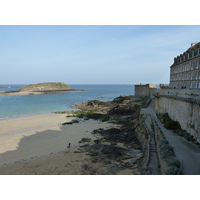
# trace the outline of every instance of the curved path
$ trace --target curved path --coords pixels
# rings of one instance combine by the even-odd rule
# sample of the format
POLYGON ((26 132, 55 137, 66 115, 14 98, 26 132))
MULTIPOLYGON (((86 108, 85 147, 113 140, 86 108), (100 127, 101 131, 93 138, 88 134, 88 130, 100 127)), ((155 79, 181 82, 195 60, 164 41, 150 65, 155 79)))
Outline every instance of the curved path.
POLYGON ((171 130, 165 129, 163 125, 159 120, 156 115, 153 109, 153 106, 154 102, 152 101, 147 108, 142 108, 141 111, 142 114, 150 114, 155 121, 156 121, 158 125, 161 129, 169 143, 173 148, 176 156, 182 163, 182 170, 181 174, 184 175, 200 175, 200 148, 196 145, 175 133, 171 130))

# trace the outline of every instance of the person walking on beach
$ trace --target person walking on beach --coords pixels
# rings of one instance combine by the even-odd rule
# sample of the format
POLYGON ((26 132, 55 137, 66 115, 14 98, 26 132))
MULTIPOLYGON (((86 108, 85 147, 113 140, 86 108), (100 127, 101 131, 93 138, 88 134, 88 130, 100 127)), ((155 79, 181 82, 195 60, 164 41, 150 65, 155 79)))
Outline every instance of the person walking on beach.
POLYGON ((71 143, 69 143, 67 148, 70 148, 71 143))

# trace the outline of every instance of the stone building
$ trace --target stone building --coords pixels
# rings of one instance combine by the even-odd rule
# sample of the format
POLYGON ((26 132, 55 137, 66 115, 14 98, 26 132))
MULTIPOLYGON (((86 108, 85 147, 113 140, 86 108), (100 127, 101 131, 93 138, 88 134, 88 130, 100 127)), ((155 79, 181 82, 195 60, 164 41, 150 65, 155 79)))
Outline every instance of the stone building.
POLYGON ((136 84, 135 87, 135 96, 149 96, 158 88, 154 85, 156 84, 136 84))
POLYGON ((174 62, 170 68, 170 88, 178 88, 176 89, 185 88, 189 89, 196 88, 200 88, 200 43, 191 43, 191 47, 186 51, 178 56, 174 58, 174 62))

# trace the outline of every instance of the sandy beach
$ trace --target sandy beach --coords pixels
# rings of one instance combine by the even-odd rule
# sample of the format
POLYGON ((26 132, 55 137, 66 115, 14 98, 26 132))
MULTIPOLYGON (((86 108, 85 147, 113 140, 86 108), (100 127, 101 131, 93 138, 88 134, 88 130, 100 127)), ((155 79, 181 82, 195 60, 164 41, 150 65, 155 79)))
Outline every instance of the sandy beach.
POLYGON ((19 92, 10 92, 8 93, 4 92, 0 92, 0 95, 7 96, 11 96, 26 95, 34 95, 45 94, 42 92, 32 92, 26 91, 23 91, 19 92))
POLYGON ((132 106, 132 96, 121 96, 110 102, 106 102, 94 100, 80 103, 72 106, 79 108, 81 112, 76 114, 81 118, 72 117, 72 112, 64 112, 53 114, 12 119, 0 121, 0 174, 3 175, 91 175, 122 175, 145 174, 149 172, 142 167, 144 154, 142 150, 141 145, 133 129, 133 124, 138 125, 138 121, 140 112, 140 106, 136 105, 132 106), (65 122, 74 122, 68 124, 65 122), (93 112, 96 108, 98 111, 93 112))
POLYGON ((73 118, 66 117, 66 114, 53 114, 47 115, 13 119, 0 121, 0 174, 72 174, 81 174, 81 166, 89 161, 89 156, 84 153, 75 153, 80 145, 79 141, 83 138, 95 138, 91 133, 94 129, 104 128, 104 129, 112 127, 117 125, 110 124, 106 122, 101 122, 93 120, 88 120, 70 125, 63 126, 62 123, 72 120, 73 118), (66 148, 70 142, 71 144, 70 148, 66 148))

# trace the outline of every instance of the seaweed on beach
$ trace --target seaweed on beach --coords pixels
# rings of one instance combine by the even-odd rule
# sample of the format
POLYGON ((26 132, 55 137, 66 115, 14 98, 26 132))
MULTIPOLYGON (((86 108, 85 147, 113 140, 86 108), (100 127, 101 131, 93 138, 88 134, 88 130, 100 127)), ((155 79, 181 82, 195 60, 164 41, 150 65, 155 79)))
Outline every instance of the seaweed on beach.
POLYGON ((73 120, 69 122, 65 122, 61 124, 63 125, 70 125, 75 123, 79 123, 79 120, 73 120))

